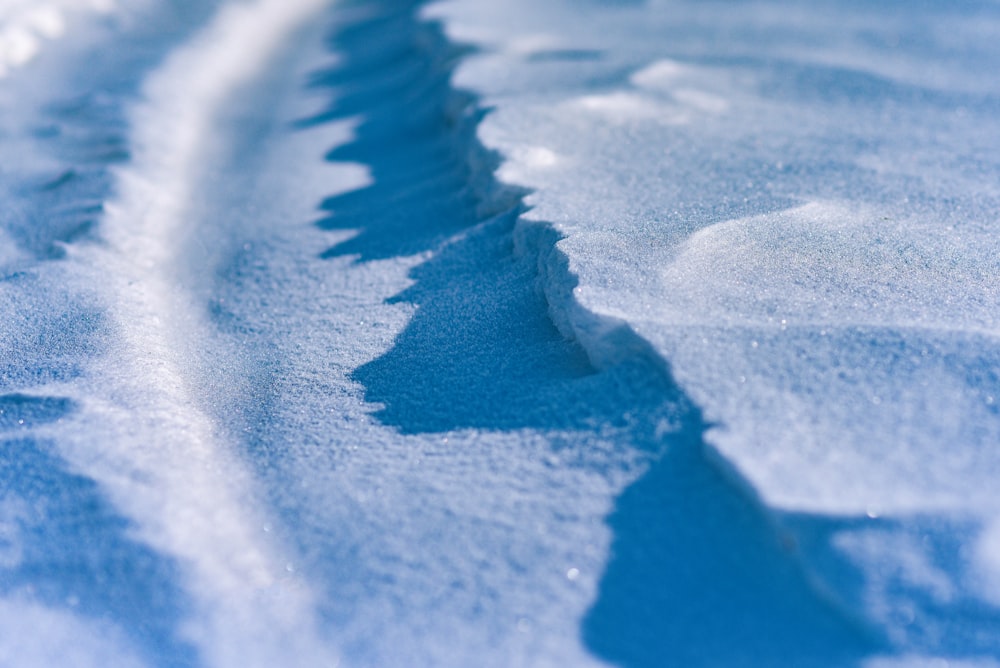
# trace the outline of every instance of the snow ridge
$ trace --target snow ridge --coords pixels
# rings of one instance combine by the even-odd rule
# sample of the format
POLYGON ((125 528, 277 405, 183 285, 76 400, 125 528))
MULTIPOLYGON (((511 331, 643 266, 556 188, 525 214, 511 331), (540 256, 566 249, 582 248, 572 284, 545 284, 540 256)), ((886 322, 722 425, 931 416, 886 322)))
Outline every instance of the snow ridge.
MULTIPOLYGON (((498 182, 499 159, 483 147, 480 101, 450 82, 460 47, 441 39, 437 23, 417 19, 405 9, 378 4, 333 39, 339 58, 318 80, 337 91, 329 112, 316 120, 343 120, 359 114, 354 141, 330 152, 330 159, 365 163, 373 180, 368 187, 325 199, 320 228, 339 235, 322 256, 341 265, 350 259, 362 266, 414 256, 420 262, 408 273, 412 283, 388 302, 413 308, 413 315, 388 350, 351 372, 380 424, 399 430, 408 452, 434 452, 418 466, 434 488, 454 478, 488 481, 487 487, 511 485, 504 497, 539 505, 532 522, 554 527, 534 494, 553 500, 567 530, 596 542, 593 501, 608 497, 615 509, 601 513, 612 536, 611 557, 602 574, 577 541, 540 547, 519 531, 501 548, 483 524, 522 526, 516 508, 502 507, 471 527, 479 550, 497 550, 475 577, 496 609, 487 619, 504 619, 506 592, 527 586, 575 611, 590 661, 606 660, 627 665, 657 665, 669 659, 725 665, 771 665, 780 659, 807 666, 854 657, 878 643, 804 568, 780 525, 747 484, 705 445, 700 410, 677 389, 665 362, 623 323, 587 312, 574 298, 576 282, 553 225, 523 218, 525 192, 498 182), (563 557, 569 582, 593 588, 589 613, 557 582, 503 574, 518 569, 533 574, 551 556, 563 557), (731 589, 772 602, 767 612, 748 622, 725 599, 731 589), (693 614, 670 603, 688 597, 714 602, 693 614), (729 627, 739 626, 739 640, 720 650, 714 640, 729 627), (513 548, 538 558, 506 561, 513 548), (727 556, 743 551, 746 561, 734 569, 727 556), (531 484, 507 481, 507 471, 520 472, 531 484), (531 442, 541 442, 529 458, 522 451, 531 442), (570 495, 568 479, 585 486, 570 495), (449 461, 460 468, 433 469, 449 461), (662 533, 639 528, 661 525, 662 533)), ((496 628, 495 664, 564 659, 573 646, 553 643, 548 654, 503 654, 531 640, 510 639, 496 628)), ((459 524, 483 493, 469 492, 446 508, 450 524, 459 524)), ((458 583, 469 568, 466 557, 442 546, 440 560, 449 564, 458 583)), ((407 531, 446 532, 431 521, 434 500, 407 531)), ((462 646, 434 656, 433 663, 461 666, 462 646)), ((404 486, 411 474, 397 472, 399 481, 375 476, 382 489, 404 486)), ((407 581, 409 559, 405 554, 393 580, 407 581)), ((402 446, 375 441, 380 451, 402 446)), ((439 602, 444 619, 454 610, 439 602)))
POLYGON ((823 3, 805 10, 783 0, 722 8, 695 2, 591 3, 585 8, 556 0, 537 12, 531 3, 485 9, 461 0, 434 6, 452 34, 482 48, 457 71, 457 84, 481 94, 494 111, 479 128, 483 143, 504 153, 499 178, 533 190, 519 228, 520 247, 538 256, 550 312, 563 333, 578 340, 599 369, 635 351, 640 358, 660 359, 707 420, 705 439, 748 479, 778 526, 791 527, 793 551, 837 599, 871 623, 899 652, 925 656, 996 656, 989 578, 995 509, 989 480, 996 470, 995 276, 995 160, 982 160, 982 126, 995 118, 992 79, 977 74, 996 59, 995 41, 987 36, 996 7, 930 3, 914 14, 902 6, 823 3), (930 71, 949 70, 948 85, 930 71))
MULTIPOLYGON (((714 447, 704 396, 682 391, 681 359, 660 345, 666 311, 636 316, 637 294, 652 290, 647 306, 679 304, 697 316, 712 278, 745 287, 738 275, 715 270, 719 256, 772 257, 751 243, 763 227, 794 252, 852 211, 818 202, 755 218, 750 200, 714 211, 721 219, 699 231, 679 227, 694 210, 680 208, 660 226, 628 213, 621 194, 659 177, 645 172, 626 185, 614 177, 654 158, 628 143, 653 126, 674 150, 692 126, 725 121, 744 95, 717 68, 666 55, 654 34, 642 53, 612 54, 646 30, 644 3, 448 3, 434 6, 512 31, 474 55, 416 0, 342 0, 323 13, 324 0, 229 1, 218 13, 196 0, 158 5, 184 25, 152 31, 168 43, 204 21, 194 38, 172 52, 164 45, 103 63, 116 86, 44 57, 37 64, 89 89, 54 110, 44 103, 70 94, 47 82, 32 89, 42 100, 5 125, 30 149, 22 171, 44 174, 11 200, 28 204, 3 226, 1 296, 10 318, 0 326, 0 628, 0 662, 51 663, 82 637, 80 664, 259 665, 416 665, 831 666, 868 664, 881 652, 901 661, 996 654, 992 610, 948 574, 997 562, 999 531, 979 535, 975 517, 880 517, 876 506, 848 516, 780 510, 714 447), (476 67, 487 67, 490 85, 523 87, 545 99, 473 93, 476 67), (605 166, 578 134, 595 126, 621 155, 605 166), (16 643, 26 625, 48 626, 44 641, 16 643), (566 30, 530 33, 530 23, 551 20, 566 30), (133 86, 151 62, 159 63, 138 94, 133 86), (562 20, 592 10, 609 20, 562 20), (54 124, 34 126, 35 106, 54 124), (670 265, 657 283, 647 268, 670 265), (665 242, 681 244, 664 263, 665 242), (689 287, 657 294, 662 283, 689 287)), ((878 253, 922 259, 922 248, 891 243, 878 253)), ((705 192, 705 206, 726 202, 724 182, 705 192)), ((639 189, 658 207, 658 183, 639 189)), ((784 339, 805 329, 780 323, 784 339)))

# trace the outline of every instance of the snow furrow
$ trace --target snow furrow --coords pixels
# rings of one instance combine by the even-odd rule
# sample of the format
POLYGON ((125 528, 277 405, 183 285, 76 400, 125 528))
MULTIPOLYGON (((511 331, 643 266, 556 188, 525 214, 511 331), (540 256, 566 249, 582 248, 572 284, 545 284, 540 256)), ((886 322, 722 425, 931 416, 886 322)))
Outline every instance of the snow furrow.
POLYGON ((211 337, 200 306, 192 298, 184 272, 197 270, 184 262, 193 193, 204 173, 199 166, 213 150, 219 112, 228 95, 256 76, 283 43, 325 4, 318 0, 291 3, 274 0, 225 6, 195 40, 177 50, 145 84, 142 102, 132 110, 129 143, 133 159, 116 173, 116 194, 100 223, 103 244, 71 250, 71 261, 90 284, 100 289, 88 298, 106 309, 114 342, 107 353, 88 366, 80 410, 68 428, 60 427, 60 445, 66 458, 103 488, 120 513, 132 520, 138 539, 179 563, 183 586, 194 603, 193 616, 182 623, 181 635, 196 646, 207 666, 276 665, 290 660, 317 664, 333 660, 315 628, 314 603, 306 585, 286 572, 287 557, 267 540, 265 515, 255 498, 254 485, 225 430, 216 423, 199 382, 210 370, 211 352, 200 349, 211 337))

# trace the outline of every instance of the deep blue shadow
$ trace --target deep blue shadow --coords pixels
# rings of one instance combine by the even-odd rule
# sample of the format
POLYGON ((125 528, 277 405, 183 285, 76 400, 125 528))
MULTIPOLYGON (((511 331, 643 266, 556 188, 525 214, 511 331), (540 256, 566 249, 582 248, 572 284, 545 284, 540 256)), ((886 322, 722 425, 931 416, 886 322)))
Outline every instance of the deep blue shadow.
POLYGON ((774 522, 749 489, 713 456, 696 434, 688 438, 671 441, 665 453, 640 480, 625 491, 608 521, 615 534, 611 558, 602 580, 600 595, 584 621, 583 636, 589 648, 617 665, 639 668, 666 666, 851 666, 877 646, 879 640, 837 608, 836 601, 823 599, 798 561, 795 536, 774 522))
MULTIPOLYGON (((357 236, 326 250, 324 256, 356 255, 362 261, 415 254, 432 248, 476 218, 483 200, 476 191, 481 174, 490 175, 498 161, 475 141, 475 128, 482 114, 470 96, 450 87, 450 76, 461 55, 467 50, 449 43, 438 23, 417 21, 414 14, 420 3, 411 0, 399 2, 346 3, 339 9, 330 43, 341 58, 333 69, 315 73, 311 85, 336 90, 335 103, 324 113, 302 122, 306 125, 361 116, 355 141, 330 152, 327 159, 368 164, 373 180, 371 187, 327 198, 319 207, 327 215, 316 224, 321 228, 358 230, 357 236)), ((511 197, 501 208, 516 207, 517 199, 511 197)))
POLYGON ((189 610, 189 604, 177 588, 178 574, 174 564, 129 537, 130 524, 114 512, 93 481, 68 471, 64 463, 50 452, 52 445, 46 441, 18 435, 34 426, 69 416, 76 408, 67 398, 8 395, 0 398, 0 432, 7 432, 10 437, 0 441, 0 489, 4 490, 5 513, 3 533, 0 537, 0 593, 26 598, 53 608, 70 610, 73 614, 116 624, 151 665, 192 666, 198 664, 194 649, 174 635, 179 623, 189 610))
MULTIPOLYGON (((612 430, 624 443, 648 453, 653 463, 648 473, 623 493, 608 521, 614 535, 611 558, 582 631, 584 643, 600 658, 631 668, 671 665, 854 665, 879 643, 812 584, 787 534, 734 471, 710 455, 700 411, 678 388, 665 364, 624 327, 620 335, 636 353, 610 368, 595 369, 578 343, 565 339, 554 326, 542 291, 534 248, 515 249, 514 228, 523 209, 521 193, 502 188, 492 177, 498 160, 478 143, 474 130, 483 112, 474 96, 450 87, 451 72, 464 49, 448 42, 438 25, 418 18, 419 2, 370 2, 345 5, 330 43, 338 64, 315 77, 312 85, 330 88, 334 105, 305 125, 361 115, 355 141, 330 153, 328 159, 361 162, 372 171, 372 186, 323 200, 321 229, 357 229, 357 235, 324 251, 323 257, 354 255, 359 262, 433 251, 411 274, 414 285, 393 299, 417 306, 412 319, 386 354, 356 370, 352 377, 364 386, 366 401, 383 405, 375 417, 404 433, 433 433, 459 429, 612 430), (675 426, 668 434, 658 429, 665 420, 675 426)), ((550 251, 559 237, 552 227, 540 224, 533 237, 550 251)), ((568 274, 547 279, 573 282, 568 274)))
POLYGON ((405 433, 440 432, 471 427, 491 430, 592 428, 599 423, 619 423, 626 412, 652 412, 667 403, 681 401, 680 393, 668 377, 651 372, 639 361, 597 373, 578 344, 563 337, 549 318, 545 298, 536 287, 537 271, 531 257, 514 255, 511 236, 514 213, 481 223, 458 241, 444 246, 428 261, 413 269, 414 286, 394 298, 420 307, 391 350, 355 371, 352 377, 366 387, 366 401, 385 405, 375 416, 405 433))
MULTIPOLYGON (((153 665, 195 665, 195 651, 173 635, 188 605, 175 585, 178 575, 174 564, 128 536, 132 528, 105 500, 95 482, 70 471, 53 450, 54 444, 34 436, 33 429, 70 418, 78 407, 70 398, 24 392, 54 382, 66 382, 81 375, 81 361, 100 351, 99 341, 108 336, 103 319, 94 312, 37 314, 21 326, 13 345, 0 352, 0 403, 0 486, 5 513, 0 541, 0 592, 40 602, 47 607, 69 609, 73 614, 115 623, 153 665)), ((24 290, 40 289, 30 274, 10 278, 24 290)))

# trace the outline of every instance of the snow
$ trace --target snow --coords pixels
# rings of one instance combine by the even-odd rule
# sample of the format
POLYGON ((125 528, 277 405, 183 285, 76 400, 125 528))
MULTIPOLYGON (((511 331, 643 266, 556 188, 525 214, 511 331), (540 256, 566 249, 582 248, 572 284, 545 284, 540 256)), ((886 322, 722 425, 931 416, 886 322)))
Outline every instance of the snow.
POLYGON ((34 0, 4 0, 0 5, 0 78, 4 77, 10 70, 24 66, 38 55, 45 47, 46 42, 60 38, 67 31, 67 23, 76 19, 76 15, 92 12, 105 13, 113 11, 115 7, 115 0, 64 0, 52 2, 38 2, 34 0))
MULTIPOLYGON (((705 436, 774 511, 863 518, 871 513, 912 523, 914 514, 962 524, 946 537, 968 541, 966 521, 982 527, 974 566, 955 563, 941 576, 968 598, 994 601, 990 547, 998 509, 992 486, 1000 466, 998 290, 1000 247, 996 237, 995 79, 986 73, 1000 60, 995 41, 996 7, 987 3, 868 6, 851 3, 796 4, 783 2, 595 4, 582 13, 570 3, 551 2, 538 12, 525 4, 485 10, 477 3, 458 1, 432 7, 456 39, 484 47, 457 72, 456 85, 475 91, 493 111, 480 128, 483 142, 507 157, 499 177, 531 191, 525 223, 553 227, 575 288, 550 278, 545 288, 557 323, 583 343, 598 365, 618 359, 622 326, 650 344, 711 425, 705 436), (526 56, 519 46, 532 36, 558 33, 561 39, 526 56), (524 146, 558 155, 560 162, 540 170, 524 146)), ((910 545, 882 561, 928 560, 941 547, 910 545)))
POLYGON ((1000 508, 991 487, 1000 467, 1000 243, 996 234, 998 10, 994 3, 718 2, 280 0, 96 2, 0 2, 0 310, 0 664, 249 665, 991 666, 1000 661, 1000 508))

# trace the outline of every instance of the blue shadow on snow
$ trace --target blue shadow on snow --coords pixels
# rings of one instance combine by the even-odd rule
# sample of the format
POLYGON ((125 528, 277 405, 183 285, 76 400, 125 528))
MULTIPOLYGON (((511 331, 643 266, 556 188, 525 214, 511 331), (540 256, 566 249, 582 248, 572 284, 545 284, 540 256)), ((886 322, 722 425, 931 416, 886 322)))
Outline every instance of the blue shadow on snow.
MULTIPOLYGON (((329 160, 365 163, 374 178, 371 186, 322 201, 322 230, 357 230, 356 235, 325 250, 322 257, 353 256, 360 262, 431 251, 429 259, 412 270, 413 285, 393 299, 417 306, 413 319, 385 355, 357 369, 352 377, 364 386, 367 401, 384 406, 375 417, 405 433, 445 432, 456 429, 517 430, 612 429, 624 441, 652 455, 650 470, 623 493, 607 521, 614 534, 612 552, 593 605, 582 624, 582 640, 598 657, 628 668, 663 666, 851 666, 876 649, 880 642, 813 584, 797 554, 794 542, 738 474, 717 458, 703 440, 704 425, 699 411, 675 384, 668 368, 627 329, 621 333, 637 352, 618 365, 595 370, 578 344, 563 337, 553 325, 539 282, 537 254, 556 252, 557 231, 542 224, 531 233, 533 248, 515 248, 515 231, 524 193, 505 188, 492 178, 499 159, 479 144, 475 130, 484 113, 474 96, 450 86, 453 69, 468 50, 448 42, 439 24, 419 19, 420 2, 343 3, 330 47, 340 58, 334 67, 316 75, 311 85, 333 89, 335 101, 328 112, 303 122, 307 125, 360 116, 354 142, 330 152, 329 160), (667 417, 678 429, 661 436, 656 426, 667 417)), ((547 280, 574 281, 568 273, 547 280)))

